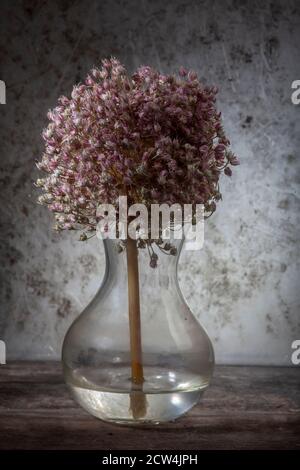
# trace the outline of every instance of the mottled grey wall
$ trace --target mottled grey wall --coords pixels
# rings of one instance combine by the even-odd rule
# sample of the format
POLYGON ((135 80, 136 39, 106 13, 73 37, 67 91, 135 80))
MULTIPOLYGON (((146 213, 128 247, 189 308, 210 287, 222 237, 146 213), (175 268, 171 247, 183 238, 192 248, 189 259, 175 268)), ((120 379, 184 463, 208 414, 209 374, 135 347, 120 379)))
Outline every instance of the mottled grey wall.
POLYGON ((51 218, 46 209, 36 205, 32 182, 36 176, 34 161, 42 152, 41 129, 45 125, 47 109, 54 106, 59 95, 69 93, 74 82, 82 80, 90 67, 105 56, 116 55, 131 71, 141 64, 150 64, 165 72, 176 71, 181 64, 195 69, 204 80, 220 87, 219 104, 234 151, 240 156, 242 163, 231 180, 223 178, 222 187, 224 199, 206 226, 206 242, 201 253, 183 255, 180 267, 182 289, 194 311, 208 331, 214 343, 218 362, 290 364, 291 340, 300 338, 299 317, 299 155, 300 141, 299 128, 300 108, 291 104, 291 81, 300 78, 300 2, 296 0, 264 1, 243 0, 107 1, 1 1, 0 78, 7 84, 7 105, 0 105, 1 125, 1 292, 0 337, 7 342, 8 358, 58 358, 65 330, 92 297, 100 283, 104 267, 102 248, 96 240, 82 245, 72 234, 56 235, 50 231, 51 218))

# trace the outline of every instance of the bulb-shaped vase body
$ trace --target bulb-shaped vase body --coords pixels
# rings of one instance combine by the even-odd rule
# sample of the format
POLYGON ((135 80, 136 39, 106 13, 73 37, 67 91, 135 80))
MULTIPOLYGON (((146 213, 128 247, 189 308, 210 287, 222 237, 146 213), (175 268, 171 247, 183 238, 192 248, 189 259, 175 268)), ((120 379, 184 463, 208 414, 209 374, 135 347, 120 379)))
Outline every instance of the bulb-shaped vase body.
POLYGON ((154 244, 154 251, 158 254, 157 268, 150 267, 148 249, 138 249, 138 269, 139 287, 141 364, 143 381, 136 384, 133 379, 132 340, 129 324, 128 289, 128 259, 125 251, 118 253, 118 240, 104 240, 106 259, 106 269, 101 287, 93 300, 71 326, 65 338, 62 355, 65 380, 77 402, 91 414, 106 421, 137 424, 149 422, 156 423, 173 420, 185 413, 197 403, 203 392, 209 385, 214 365, 214 355, 212 345, 206 333, 190 310, 182 295, 177 279, 177 266, 183 240, 170 240, 177 250, 177 255, 164 254, 154 244))

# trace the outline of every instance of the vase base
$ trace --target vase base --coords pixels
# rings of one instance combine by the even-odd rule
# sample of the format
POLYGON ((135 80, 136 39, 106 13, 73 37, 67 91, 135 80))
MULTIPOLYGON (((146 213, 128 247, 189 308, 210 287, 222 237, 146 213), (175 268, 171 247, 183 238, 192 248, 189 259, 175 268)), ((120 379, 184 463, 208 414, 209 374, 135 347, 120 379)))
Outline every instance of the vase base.
POLYGON ((100 419, 111 423, 136 425, 143 424, 157 424, 175 420, 187 412, 198 403, 204 391, 203 389, 191 391, 163 393, 145 393, 137 391, 126 393, 89 390, 89 389, 68 385, 71 389, 74 399, 88 412, 92 415, 100 419))
POLYGON ((70 389, 75 400, 87 411, 92 415, 102 420, 121 424, 133 424, 158 423, 172 421, 189 411, 199 400, 202 394, 209 384, 210 380, 210 369, 203 369, 203 375, 196 374, 191 371, 177 368, 173 369, 155 366, 144 366, 144 381, 140 388, 132 383, 130 365, 115 365, 89 366, 71 369, 65 366, 64 371, 65 380, 70 389))

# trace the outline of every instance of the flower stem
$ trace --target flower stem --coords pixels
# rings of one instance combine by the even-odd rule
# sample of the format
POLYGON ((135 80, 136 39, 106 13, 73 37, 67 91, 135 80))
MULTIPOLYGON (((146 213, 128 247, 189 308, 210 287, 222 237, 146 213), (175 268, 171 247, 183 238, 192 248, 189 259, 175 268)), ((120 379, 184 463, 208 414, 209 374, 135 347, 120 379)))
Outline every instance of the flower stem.
POLYGON ((143 390, 143 381, 144 383, 142 356, 141 328, 140 309, 139 282, 138 257, 138 251, 136 241, 132 239, 128 236, 126 244, 128 280, 128 304, 129 322, 130 338, 132 391, 130 395, 130 402, 132 413, 134 418, 142 418, 146 413, 146 399, 143 390))

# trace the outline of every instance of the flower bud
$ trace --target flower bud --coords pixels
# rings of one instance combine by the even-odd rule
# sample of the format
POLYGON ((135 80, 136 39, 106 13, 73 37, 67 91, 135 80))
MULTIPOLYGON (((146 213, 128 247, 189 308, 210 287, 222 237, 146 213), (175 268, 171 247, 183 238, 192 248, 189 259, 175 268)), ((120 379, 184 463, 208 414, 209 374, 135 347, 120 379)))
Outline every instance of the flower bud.
POLYGON ((151 268, 156 268, 157 266, 157 259, 155 259, 152 257, 151 256, 150 262, 149 264, 151 268))
POLYGON ((179 75, 182 77, 185 77, 187 75, 187 71, 184 67, 180 67, 179 71, 179 75))

